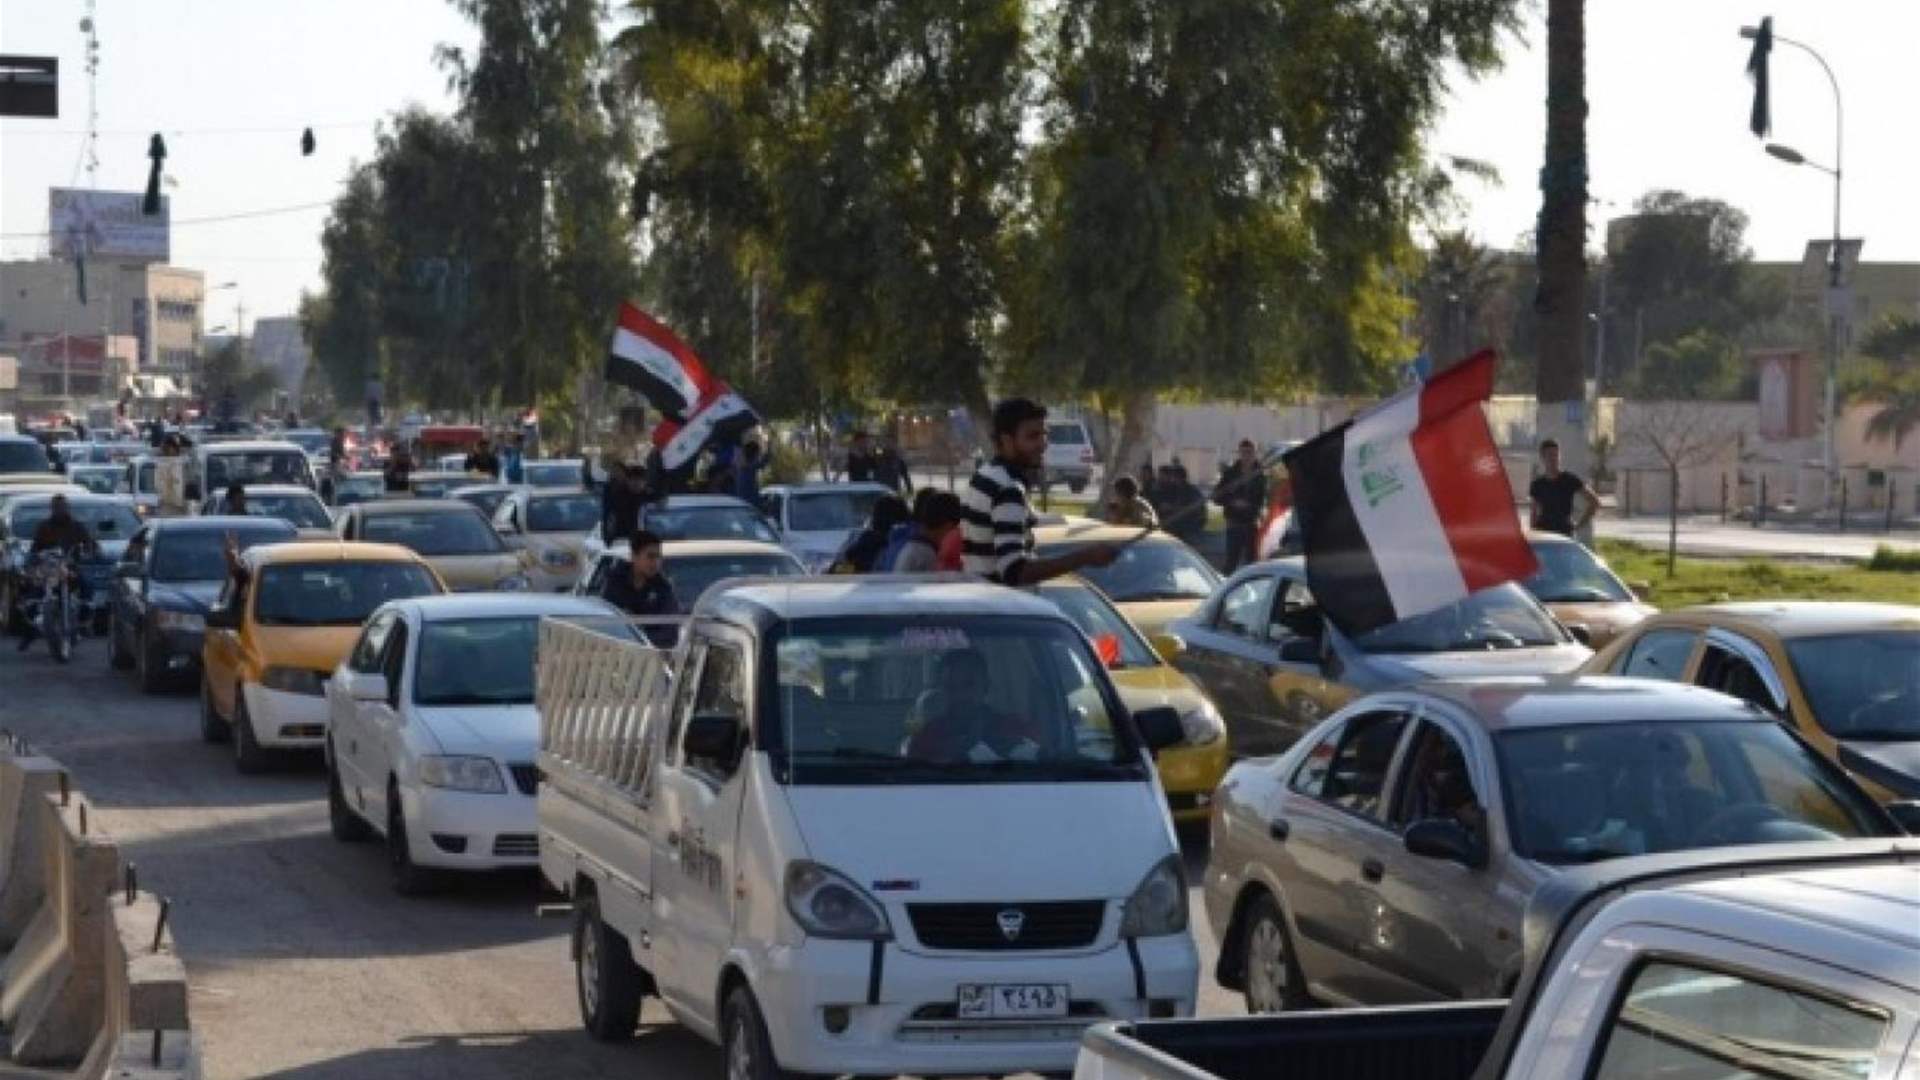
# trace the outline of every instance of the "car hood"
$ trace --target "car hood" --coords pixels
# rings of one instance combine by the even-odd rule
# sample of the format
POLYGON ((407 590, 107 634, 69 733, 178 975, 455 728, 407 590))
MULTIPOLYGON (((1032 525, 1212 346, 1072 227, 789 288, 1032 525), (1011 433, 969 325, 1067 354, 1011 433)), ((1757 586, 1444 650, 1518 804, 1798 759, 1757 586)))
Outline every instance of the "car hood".
POLYGON ((520 705, 419 707, 418 716, 443 753, 488 756, 510 763, 533 762, 538 745, 539 719, 535 707, 531 703, 520 705))
POLYGON ((1620 634, 1657 612, 1651 605, 1632 601, 1605 601, 1601 602, 1553 602, 1545 605, 1553 616, 1564 625, 1585 625, 1588 629, 1591 645, 1595 648, 1603 647, 1620 634))
POLYGON ((517 552, 508 551, 499 553, 426 557, 426 561, 440 576, 450 590, 457 592, 491 590, 502 579, 525 570, 525 562, 517 552))
POLYGON ((151 582, 149 586, 148 601, 153 606, 169 609, 203 614, 212 607, 224 586, 221 581, 216 581, 151 582))
POLYGON ((1555 646, 1500 650, 1484 650, 1423 654, 1353 654, 1361 658, 1357 667, 1369 674, 1367 690, 1428 680, 1500 676, 1548 675, 1569 673, 1579 668, 1592 655, 1590 650, 1576 643, 1555 646))
POLYGON ((1838 758, 1842 766, 1905 799, 1920 799, 1920 741, 1888 742, 1848 741, 1840 743, 1838 758))
POLYGON ((1177 849, 1166 812, 1149 783, 1113 782, 971 785, 784 787, 809 856, 872 889, 875 882, 914 882, 913 890, 878 890, 882 901, 991 901, 1126 898, 1158 861, 1177 849))
POLYGON ((1116 602, 1115 606, 1143 633, 1150 636, 1166 633, 1171 623, 1191 615, 1205 601, 1201 599, 1181 599, 1128 602, 1116 602))
POLYGON ((1170 706, 1184 713, 1199 706, 1204 699, 1202 694, 1184 674, 1166 663, 1155 666, 1110 670, 1109 675, 1129 712, 1155 707, 1170 706))
POLYGON ((334 669, 351 649, 361 630, 360 624, 316 627, 256 626, 252 629, 253 642, 266 665, 294 667, 318 671, 330 678, 334 669))

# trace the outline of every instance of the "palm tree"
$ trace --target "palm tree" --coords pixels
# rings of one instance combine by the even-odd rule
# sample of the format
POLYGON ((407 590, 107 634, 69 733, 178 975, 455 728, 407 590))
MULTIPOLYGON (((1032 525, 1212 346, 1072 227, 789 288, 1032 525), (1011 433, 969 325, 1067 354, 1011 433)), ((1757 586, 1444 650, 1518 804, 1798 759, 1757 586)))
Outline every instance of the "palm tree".
POLYGON ((1870 439, 1890 441, 1897 454, 1906 437, 1920 426, 1920 319, 1904 315, 1893 315, 1878 324, 1862 339, 1861 351, 1871 362, 1851 383, 1846 394, 1847 398, 1879 406, 1868 422, 1865 435, 1870 439))
POLYGON ((1871 383, 1858 393, 1859 399, 1879 406, 1868 421, 1865 431, 1869 439, 1891 442, 1896 453, 1900 450, 1905 438, 1920 426, 1920 373, 1908 372, 1871 383))
POLYGON ((1485 344, 1500 346, 1505 342, 1492 339, 1505 327, 1490 326, 1492 310, 1506 287, 1507 272, 1498 254, 1479 244, 1466 231, 1452 231, 1436 235, 1421 275, 1418 298, 1422 315, 1422 334, 1425 350, 1437 366, 1459 359, 1485 344))
MULTIPOLYGON (((1536 390, 1543 420, 1561 413, 1548 405, 1583 400, 1585 375, 1586 218, 1587 182, 1584 16, 1585 0, 1547 0, 1547 78, 1545 162, 1541 173, 1542 203, 1537 250, 1540 284, 1535 301, 1540 331, 1536 390)), ((1575 440, 1571 445, 1584 450, 1584 440, 1575 440)), ((1584 462, 1568 461, 1571 467, 1582 468, 1584 462)))

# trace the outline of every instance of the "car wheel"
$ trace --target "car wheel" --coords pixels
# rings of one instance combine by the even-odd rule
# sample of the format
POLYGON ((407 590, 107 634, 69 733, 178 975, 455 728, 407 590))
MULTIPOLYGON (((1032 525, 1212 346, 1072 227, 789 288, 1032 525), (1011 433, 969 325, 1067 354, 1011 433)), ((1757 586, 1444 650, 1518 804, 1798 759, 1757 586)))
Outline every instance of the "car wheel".
POLYGON ((388 824, 386 838, 386 846, 391 882, 395 891, 404 896, 421 896, 433 892, 439 884, 439 876, 432 869, 419 866, 412 858, 403 809, 397 788, 390 784, 388 792, 388 824))
POLYGON ((122 629, 117 615, 109 615, 106 634, 108 658, 111 669, 122 671, 132 668, 134 664, 133 658, 124 647, 122 629))
POLYGON ((135 659, 138 669, 140 689, 145 693, 152 694, 160 692, 164 687, 166 679, 164 657, 156 655, 157 645, 150 631, 142 631, 139 636, 135 659))
POLYGON ((363 842, 371 837, 371 827, 349 807, 346 801, 331 751, 329 751, 327 765, 329 826, 331 834, 335 840, 345 843, 363 842))
POLYGON ((633 960, 627 939, 600 920, 596 898, 588 892, 576 902, 573 932, 577 994, 583 1027, 594 1039, 611 1042, 630 1039, 637 1026, 643 992, 643 974, 633 960))
POLYGON ((1271 895, 1262 893, 1251 902, 1241 934, 1246 1007, 1249 1013, 1276 1013, 1300 1008, 1307 1003, 1303 981, 1280 908, 1271 895))
POLYGON ((236 686, 234 712, 231 724, 236 769, 244 775, 253 775, 263 772, 268 764, 268 752, 258 744, 246 706, 243 688, 236 686))
POLYGON ((203 677, 200 687, 200 723, 202 740, 211 744, 223 743, 231 736, 231 725, 224 719, 219 716, 212 703, 210 691, 207 681, 203 677))
POLYGON ((727 1080, 792 1080, 794 1075, 779 1067, 774 1057, 764 1021, 751 992, 743 985, 734 988, 728 996, 723 1009, 723 1053, 727 1080))

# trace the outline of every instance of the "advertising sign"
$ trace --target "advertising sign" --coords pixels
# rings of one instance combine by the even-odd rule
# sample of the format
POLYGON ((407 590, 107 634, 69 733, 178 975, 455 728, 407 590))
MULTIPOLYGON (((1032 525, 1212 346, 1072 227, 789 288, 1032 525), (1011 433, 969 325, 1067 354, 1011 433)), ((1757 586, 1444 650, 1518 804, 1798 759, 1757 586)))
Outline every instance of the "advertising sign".
POLYGON ((114 192, 52 187, 50 191, 49 229, 52 255, 56 258, 124 258, 167 262, 170 256, 170 200, 162 195, 160 212, 154 216, 141 213, 142 194, 138 192, 114 192))

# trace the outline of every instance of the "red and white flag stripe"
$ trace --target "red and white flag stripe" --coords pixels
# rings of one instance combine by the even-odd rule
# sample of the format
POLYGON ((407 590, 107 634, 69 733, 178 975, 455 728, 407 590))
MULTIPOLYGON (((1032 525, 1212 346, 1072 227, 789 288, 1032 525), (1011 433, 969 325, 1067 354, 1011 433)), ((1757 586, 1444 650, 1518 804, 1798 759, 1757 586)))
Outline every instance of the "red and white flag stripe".
POLYGON ((660 413, 682 420, 722 389, 692 349, 660 322, 630 302, 622 303, 605 370, 606 379, 643 393, 660 413))

